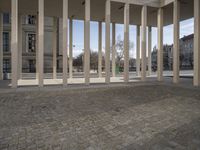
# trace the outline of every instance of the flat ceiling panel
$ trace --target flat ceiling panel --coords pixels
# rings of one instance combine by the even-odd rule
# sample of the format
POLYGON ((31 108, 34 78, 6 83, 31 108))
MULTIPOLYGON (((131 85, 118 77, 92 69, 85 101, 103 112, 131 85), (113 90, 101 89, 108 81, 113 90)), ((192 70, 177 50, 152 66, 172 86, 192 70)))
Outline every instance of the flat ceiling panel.
MULTIPOLYGON (((104 21, 105 19, 105 1, 107 0, 91 0, 91 20, 94 21, 104 21)), ((74 19, 78 19, 83 20, 85 15, 85 11, 84 0, 69 0, 69 17, 73 17, 74 19)), ((45 16, 56 17, 62 17, 62 0, 45 0, 45 16)), ((38 9, 38 0, 19 0, 19 13, 22 14, 36 14, 38 9)), ((123 23, 124 21, 124 12, 123 8, 124 4, 119 2, 112 2, 111 5, 111 22, 119 23, 123 23)), ((181 6, 181 20, 189 19, 189 18, 193 17, 193 0, 180 0, 181 6)), ((135 5, 131 4, 130 7, 130 23, 133 24, 140 25, 141 23, 141 10, 142 6, 140 5, 135 5)), ((172 24, 173 22, 173 4, 170 4, 164 7, 164 23, 165 25, 172 24)), ((148 7, 148 25, 155 26, 157 25, 157 9, 159 8, 148 7)), ((11 0, 0 0, 0 11, 3 12, 10 12, 11 0)), ((132 2, 139 2, 148 3, 152 2, 155 3, 160 1, 158 0, 132 0, 132 2)))

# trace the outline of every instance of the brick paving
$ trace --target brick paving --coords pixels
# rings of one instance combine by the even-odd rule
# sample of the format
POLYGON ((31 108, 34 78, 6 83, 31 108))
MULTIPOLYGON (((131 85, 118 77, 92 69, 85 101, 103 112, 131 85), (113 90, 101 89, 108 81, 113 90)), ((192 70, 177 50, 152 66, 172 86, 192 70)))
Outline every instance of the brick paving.
POLYGON ((149 85, 133 86, 128 86, 104 88, 82 89, 59 91, 9 92, 0 94, 0 150, 136 150, 169 150, 173 149, 180 150, 200 150, 200 90, 197 89, 165 85, 149 85))

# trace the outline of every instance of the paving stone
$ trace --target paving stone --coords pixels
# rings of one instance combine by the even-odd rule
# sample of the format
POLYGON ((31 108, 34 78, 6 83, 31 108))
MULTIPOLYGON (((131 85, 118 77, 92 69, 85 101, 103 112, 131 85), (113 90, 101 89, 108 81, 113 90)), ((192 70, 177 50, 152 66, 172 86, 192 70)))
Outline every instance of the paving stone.
POLYGON ((0 150, 6 149, 7 150, 118 150, 141 150, 145 149, 156 150, 172 150, 170 149, 186 150, 190 149, 199 150, 200 146, 200 89, 189 88, 184 86, 172 86, 160 84, 155 85, 127 86, 117 87, 80 89, 72 90, 46 91, 12 92, 0 93, 0 150))

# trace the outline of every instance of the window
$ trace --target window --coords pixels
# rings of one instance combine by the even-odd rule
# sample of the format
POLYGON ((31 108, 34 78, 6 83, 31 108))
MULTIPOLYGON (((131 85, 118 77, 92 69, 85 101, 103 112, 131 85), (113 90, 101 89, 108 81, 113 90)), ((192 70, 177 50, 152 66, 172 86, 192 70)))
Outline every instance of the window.
POLYGON ((36 37, 35 33, 28 33, 27 36, 27 52, 35 52, 36 50, 36 37))
POLYGON ((35 64, 36 64, 35 60, 29 60, 29 73, 34 73, 36 70, 35 64))
POLYGON ((60 65, 59 64, 59 60, 57 60, 57 68, 58 70, 60 65))
POLYGON ((8 59, 4 59, 3 62, 3 72, 5 73, 9 73, 11 71, 11 67, 10 60, 8 59))
POLYGON ((30 15, 28 15, 27 18, 27 24, 31 25, 35 25, 36 23, 36 16, 30 15))
POLYGON ((9 13, 4 13, 3 16, 3 23, 6 24, 10 24, 10 17, 9 13))
POLYGON ((9 51, 10 43, 9 45, 10 41, 9 36, 9 32, 3 32, 3 52, 9 52, 9 51))

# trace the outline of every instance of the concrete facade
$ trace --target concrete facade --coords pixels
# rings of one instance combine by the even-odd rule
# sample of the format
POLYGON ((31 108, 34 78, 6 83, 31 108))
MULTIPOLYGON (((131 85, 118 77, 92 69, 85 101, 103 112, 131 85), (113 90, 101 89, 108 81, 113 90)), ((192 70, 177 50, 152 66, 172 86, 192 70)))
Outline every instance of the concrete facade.
MULTIPOLYGON (((32 73, 36 71, 36 42, 35 44, 36 36, 36 16, 28 15, 26 16, 21 16, 22 18, 22 72, 25 73, 32 73), (33 42, 29 44, 29 40, 33 42), (32 48, 30 47, 28 46, 32 46, 32 48), (31 19, 29 18, 34 17, 31 19)), ((47 17, 45 17, 45 25, 44 30, 45 34, 44 51, 44 73, 48 73, 52 72, 52 68, 53 62, 52 64, 53 58, 52 60, 53 55, 52 50, 53 45, 51 41, 53 41, 53 34, 52 36, 53 30, 53 18, 47 17)), ((4 44, 3 52, 4 64, 4 72, 11 73, 11 45, 10 41, 11 35, 11 26, 10 22, 8 23, 4 20, 3 30, 4 44), (9 42, 8 44, 6 43, 9 42)), ((7 21, 7 17, 10 21, 10 14, 4 13, 4 17, 7 21)))

